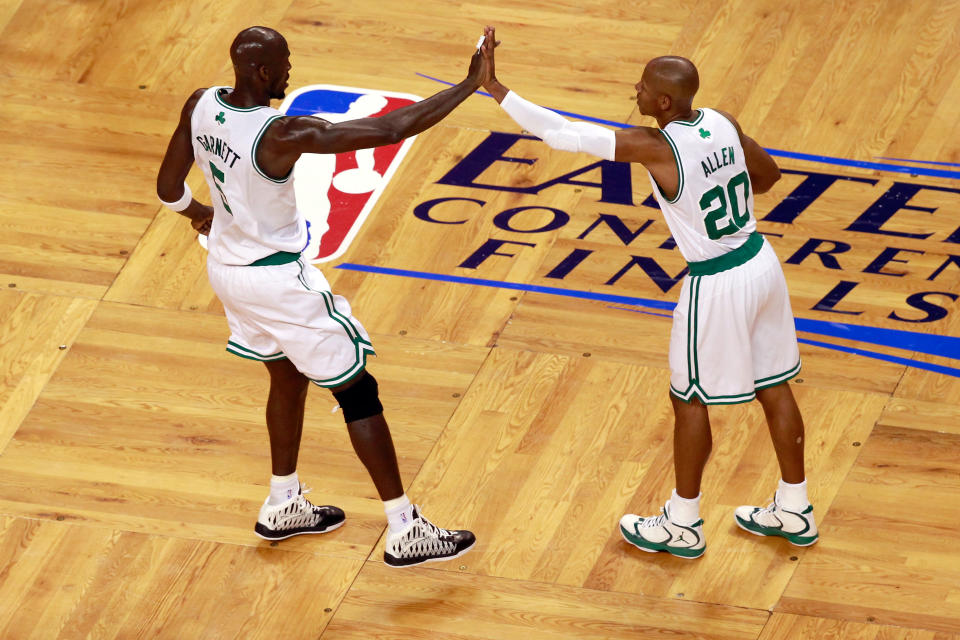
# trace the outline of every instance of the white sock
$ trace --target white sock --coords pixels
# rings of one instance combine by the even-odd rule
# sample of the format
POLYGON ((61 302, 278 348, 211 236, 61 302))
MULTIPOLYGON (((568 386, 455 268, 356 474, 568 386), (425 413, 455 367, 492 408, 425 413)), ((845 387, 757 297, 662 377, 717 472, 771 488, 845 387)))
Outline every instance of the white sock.
POLYGON ((405 493, 397 498, 384 501, 384 507, 391 533, 396 533, 407 527, 413 519, 413 513, 414 507, 405 493))
POLYGON ((270 489, 269 504, 274 505, 280 504, 298 495, 300 487, 297 472, 295 471, 287 476, 280 476, 272 475, 270 483, 270 489))
POLYGON ((797 484, 789 484, 780 479, 777 492, 777 501, 780 506, 789 511, 796 512, 800 512, 810 505, 807 493, 807 485, 806 480, 797 484))
POLYGON ((699 505, 701 494, 692 499, 684 498, 678 495, 675 488, 668 503, 668 508, 670 520, 679 525, 688 526, 692 525, 700 519, 699 512, 699 505))

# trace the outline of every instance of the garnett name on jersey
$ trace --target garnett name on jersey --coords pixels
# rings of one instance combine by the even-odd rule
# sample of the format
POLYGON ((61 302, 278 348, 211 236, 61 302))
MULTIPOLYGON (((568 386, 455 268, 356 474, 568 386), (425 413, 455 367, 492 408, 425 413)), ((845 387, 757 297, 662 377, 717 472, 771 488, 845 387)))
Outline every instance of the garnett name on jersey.
POLYGON ((734 147, 724 147, 719 155, 715 150, 711 155, 705 157, 701 162, 705 178, 720 168, 727 165, 734 164, 735 160, 734 147))
POLYGON ((195 138, 202 147, 208 152, 220 157, 225 163, 229 163, 229 167, 233 168, 234 163, 240 158, 233 149, 229 147, 227 143, 218 138, 204 135, 199 135, 195 138))

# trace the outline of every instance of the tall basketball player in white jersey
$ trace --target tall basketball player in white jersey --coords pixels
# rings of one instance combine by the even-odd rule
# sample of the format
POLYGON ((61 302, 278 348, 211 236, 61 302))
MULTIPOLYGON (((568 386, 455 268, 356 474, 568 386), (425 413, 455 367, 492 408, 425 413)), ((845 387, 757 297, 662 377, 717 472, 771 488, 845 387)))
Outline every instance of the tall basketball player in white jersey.
POLYGON ((636 87, 639 112, 656 119, 660 128, 637 127, 615 131, 586 122, 573 122, 525 100, 498 82, 494 70, 494 28, 486 27, 483 54, 489 60, 490 76, 484 86, 516 122, 555 149, 589 153, 608 160, 640 163, 648 170, 656 199, 689 270, 674 313, 669 358, 671 372, 670 395, 675 414, 674 453, 676 488, 658 516, 624 515, 619 524, 625 540, 647 552, 664 551, 683 558, 698 558, 706 549, 699 510, 701 476, 712 446, 707 405, 748 402, 756 397, 762 404, 783 476, 771 505, 737 507, 733 517, 739 526, 755 534, 781 536, 800 547, 812 544, 819 538, 806 488, 803 457, 803 421, 787 381, 801 370, 791 304, 781 266, 770 244, 756 231, 752 194, 767 192, 780 177, 779 169, 767 152, 743 132, 731 114, 691 105, 700 84, 696 67, 686 58, 667 56, 649 61, 636 87))
POLYGON ((208 234, 208 275, 213 289, 222 301, 231 333, 226 350, 241 357, 265 362, 271 381, 266 414, 273 474, 255 529, 256 535, 271 540, 330 531, 344 524, 345 512, 333 506, 315 506, 305 499, 296 469, 309 381, 331 390, 342 409, 353 447, 370 474, 384 505, 389 526, 385 549, 385 564, 400 567, 457 557, 474 546, 472 532, 438 528, 425 518, 404 493, 390 431, 384 418, 375 378, 366 371, 366 359, 374 352, 367 333, 344 298, 333 294, 321 271, 300 256, 309 241, 306 220, 297 206, 291 173, 302 154, 331 154, 395 143, 437 123, 478 88, 487 76, 487 63, 478 52, 473 55, 466 80, 431 97, 377 118, 363 118, 334 123, 315 117, 287 117, 270 107, 270 100, 284 98, 290 67, 287 41, 273 29, 252 27, 239 33, 229 50, 236 77, 235 86, 198 89, 186 102, 159 172, 156 191, 163 204, 189 218, 197 231, 208 234), (195 201, 184 181, 194 161, 203 173, 213 201, 212 208, 195 201))

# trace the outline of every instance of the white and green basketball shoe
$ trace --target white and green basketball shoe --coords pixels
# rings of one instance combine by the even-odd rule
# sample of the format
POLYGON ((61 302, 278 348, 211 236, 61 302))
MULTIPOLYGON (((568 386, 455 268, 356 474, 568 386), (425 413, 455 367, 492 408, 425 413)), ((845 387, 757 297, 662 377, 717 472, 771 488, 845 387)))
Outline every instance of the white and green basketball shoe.
POLYGON ((789 542, 797 546, 809 546, 818 541, 818 531, 813 514, 813 505, 808 505, 804 509, 796 511, 788 510, 779 504, 776 494, 774 501, 765 508, 747 505, 736 508, 735 513, 735 521, 739 527, 756 535, 765 536, 778 536, 786 538, 789 542))
POLYGON ((651 552, 664 551, 675 556, 688 559, 699 558, 705 551, 705 542, 702 530, 703 520, 701 519, 690 525, 680 525, 669 519, 669 502, 663 508, 660 516, 642 517, 632 514, 625 514, 620 521, 621 533, 626 541, 644 551, 651 552))

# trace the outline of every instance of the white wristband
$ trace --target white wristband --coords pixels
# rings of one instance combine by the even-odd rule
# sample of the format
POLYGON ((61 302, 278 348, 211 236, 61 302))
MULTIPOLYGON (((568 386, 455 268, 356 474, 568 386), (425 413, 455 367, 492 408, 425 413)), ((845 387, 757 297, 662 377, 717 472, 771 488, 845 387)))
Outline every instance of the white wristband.
POLYGON ((175 212, 181 212, 189 206, 193 199, 192 191, 185 181, 184 183, 184 192, 182 197, 175 202, 167 202, 161 199, 160 202, 165 206, 175 212))

